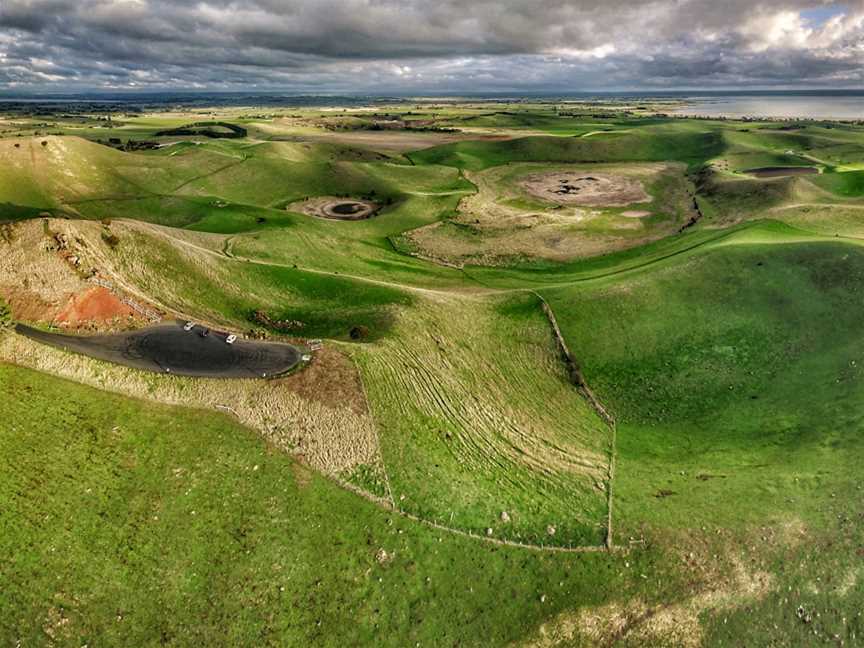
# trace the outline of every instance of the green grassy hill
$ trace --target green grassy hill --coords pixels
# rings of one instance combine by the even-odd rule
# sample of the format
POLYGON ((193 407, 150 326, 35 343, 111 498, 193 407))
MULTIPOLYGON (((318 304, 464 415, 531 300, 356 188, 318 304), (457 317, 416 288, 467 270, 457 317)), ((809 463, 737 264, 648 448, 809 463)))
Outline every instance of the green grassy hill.
POLYGON ((864 634, 860 463, 864 460, 864 201, 864 129, 851 124, 673 119, 576 104, 416 103, 339 110, 216 110, 205 118, 244 125, 249 137, 233 140, 157 138, 157 131, 203 120, 200 114, 119 116, 109 124, 57 118, 56 135, 34 135, 36 121, 21 119, 0 143, 0 253, 28 263, 0 265, 0 325, 67 302, 93 271, 169 314, 235 330, 326 342, 307 370, 239 395, 261 423, 259 436, 218 412, 184 409, 182 403, 214 405, 227 388, 151 374, 132 380, 141 401, 62 380, 61 375, 109 388, 117 374, 100 363, 54 350, 51 362, 15 344, 3 344, 15 365, 0 363, 0 614, 0 643, 12 645, 284 645, 603 646, 856 645, 864 634), (644 177, 645 201, 577 209, 515 191, 520 177, 543 168, 644 177), (449 230, 477 239, 488 222, 559 254, 503 256, 494 264, 461 266, 409 244, 406 232, 449 230), (278 416, 285 443, 268 445, 274 401, 289 392, 324 418, 338 416, 333 399, 353 417, 338 439, 306 415, 278 416), (369 221, 335 221, 300 213, 303 199, 316 196, 367 198, 382 207, 369 221), (304 456, 299 434, 322 453, 373 447, 345 472, 328 472, 304 456), (159 149, 128 153, 91 141, 108 135, 169 144, 159 149), (748 171, 761 166, 814 166, 820 174, 759 178, 748 171), (405 154, 413 132, 401 122, 431 125, 405 154), (606 247, 588 249, 588 230, 606 247))
POLYGON ((755 524, 785 515, 816 521, 831 493, 854 490, 853 465, 862 459, 864 418, 856 413, 864 388, 859 325, 864 303, 857 297, 864 274, 864 248, 831 242, 773 245, 744 243, 721 246, 696 256, 614 278, 546 292, 567 339, 595 390, 619 419, 618 523, 634 530, 643 521, 664 526, 755 524))
POLYGON ((689 126, 672 125, 589 138, 529 137, 497 142, 461 142, 428 149, 410 154, 415 163, 444 165, 471 170, 479 170, 511 162, 608 162, 631 161, 679 161, 695 167, 722 152, 722 139, 719 133, 712 129, 698 130, 689 126))
POLYGON ((212 172, 226 164, 224 156, 207 152, 200 152, 168 158, 138 154, 128 154, 78 138, 49 136, 41 138, 7 139, 0 141, 0 155, 4 168, 0 184, 0 202, 22 206, 49 209, 61 209, 66 205, 76 205, 85 201, 104 199, 117 201, 145 195, 155 195, 168 193, 181 184, 199 175, 212 172))

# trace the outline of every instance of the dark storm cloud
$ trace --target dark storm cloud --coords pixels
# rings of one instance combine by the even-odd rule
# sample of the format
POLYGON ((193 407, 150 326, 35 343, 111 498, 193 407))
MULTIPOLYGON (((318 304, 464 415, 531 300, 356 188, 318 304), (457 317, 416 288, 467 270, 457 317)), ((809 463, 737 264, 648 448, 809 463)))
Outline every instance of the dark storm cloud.
POLYGON ((0 88, 62 89, 115 87, 266 88, 303 91, 466 92, 516 90, 567 90, 677 86, 843 84, 847 87, 861 85, 864 53, 864 0, 848 3, 788 0, 658 0, 654 1, 476 0, 307 0, 0 0, 0 88))

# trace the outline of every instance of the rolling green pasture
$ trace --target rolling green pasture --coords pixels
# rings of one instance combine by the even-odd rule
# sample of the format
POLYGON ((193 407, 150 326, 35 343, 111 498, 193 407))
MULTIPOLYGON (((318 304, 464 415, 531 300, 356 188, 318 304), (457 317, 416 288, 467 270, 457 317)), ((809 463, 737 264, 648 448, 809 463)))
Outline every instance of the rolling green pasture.
POLYGON ((695 167, 722 152, 722 138, 717 129, 709 127, 701 128, 686 124, 673 123, 625 132, 614 133, 600 137, 574 137, 570 138, 531 136, 500 142, 461 142, 423 150, 412 154, 410 159, 419 164, 438 164, 471 170, 479 170, 511 162, 608 162, 631 161, 679 161, 695 167))
POLYGON ((864 248, 825 242, 777 245, 739 243, 720 246, 696 256, 604 280, 546 292, 565 335, 591 384, 619 420, 617 502, 620 526, 634 531, 644 520, 663 527, 757 523, 784 515, 812 522, 831 493, 853 497, 858 486, 854 466, 864 458, 864 416, 859 405, 864 394, 864 363, 859 322, 864 312, 860 286, 864 278, 864 248))
POLYGON ((633 594, 649 588, 622 577, 619 558, 605 555, 546 555, 503 549, 430 529, 382 510, 314 474, 221 415, 146 404, 8 365, 0 365, 0 411, 4 434, 0 435, 0 582, 0 639, 4 644, 78 646, 86 644, 152 646, 313 645, 474 645, 503 644, 522 638, 545 617, 570 607, 575 599, 587 604, 603 601, 601 581, 633 594), (389 558, 383 563, 375 558, 383 548, 389 558))
MULTIPOLYGON (((264 328, 254 315, 303 324, 290 335, 325 339, 353 359, 363 380, 395 511, 341 489, 222 415, 126 399, 15 366, 0 364, 0 643, 12 645, 422 645, 659 646, 790 645, 857 644, 864 635, 864 516, 860 468, 864 455, 864 128, 851 124, 690 120, 612 111, 607 115, 560 104, 417 104, 361 110, 232 111, 214 118, 248 127, 247 139, 167 138, 159 150, 125 153, 94 142, 107 136, 148 140, 159 130, 211 119, 200 114, 115 116, 109 128, 95 119, 59 120, 48 136, 23 117, 0 138, 0 222, 51 216, 104 222, 75 223, 81 236, 109 271, 171 310, 246 330, 264 328), (426 227, 455 228, 483 187, 469 180, 493 175, 509 184, 528 168, 600 163, 618 165, 674 161, 675 174, 648 182, 652 210, 677 215, 665 237, 634 248, 560 262, 533 256, 459 268, 435 262, 403 243, 407 232, 426 227), (376 218, 358 222, 330 221, 301 214, 293 204, 315 196, 367 198, 383 206, 376 218), (441 143, 398 154, 386 139, 350 146, 340 133, 376 132, 377 118, 432 125, 422 136, 441 143), (588 385, 617 423, 609 427, 574 385, 538 296, 545 298, 588 385), (544 546, 596 548, 606 543, 610 501, 615 552, 547 552, 499 544, 463 534, 544 546), (747 171, 761 166, 814 166, 819 175, 757 178, 747 171), (477 139, 445 140, 458 128, 477 139), (693 199, 701 217, 689 222, 693 199)), ((501 192, 502 205, 540 212, 539 202, 501 192)), ((575 226, 543 239, 551 248, 580 231, 575 226)), ((13 316, 0 300, 0 327, 13 316)))

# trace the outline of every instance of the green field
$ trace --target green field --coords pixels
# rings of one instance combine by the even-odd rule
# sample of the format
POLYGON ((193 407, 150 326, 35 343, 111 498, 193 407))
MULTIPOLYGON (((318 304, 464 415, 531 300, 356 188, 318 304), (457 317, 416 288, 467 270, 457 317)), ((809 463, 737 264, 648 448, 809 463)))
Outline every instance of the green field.
POLYGON ((356 643, 399 646, 407 642, 477 643, 479 635, 499 644, 517 640, 548 613, 565 609, 573 596, 587 602, 602 600, 594 587, 621 560, 607 555, 551 557, 505 551, 407 522, 339 488, 266 445, 253 434, 219 415, 174 409, 121 398, 19 368, 1 366, 0 411, 4 421, 16 421, 0 438, 0 482, 2 486, 0 630, 5 642, 44 645, 261 645, 310 644, 336 646, 356 643), (506 591, 494 614, 489 614, 488 601, 506 591))
MULTIPOLYGON (((358 110, 217 109, 201 112, 56 118, 48 128, 26 114, 7 115, 0 141, 0 591, 0 644, 29 645, 724 646, 856 645, 864 636, 864 541, 859 470, 864 454, 864 130, 856 124, 667 118, 664 107, 535 102, 378 104, 358 110), (308 368, 257 390, 124 370, 24 344, 6 325, 17 320, 56 330, 61 307, 93 286, 94 275, 110 281, 116 293, 166 314, 249 335, 325 343, 308 368), (382 208, 368 221, 337 221, 300 213, 301 200, 319 197, 369 200, 382 208), (241 124, 248 136, 231 139, 157 133, 205 121, 241 124), (593 176, 585 184, 538 196, 525 189, 525 179, 543 173, 593 176), (756 177, 753 168, 813 166, 818 174, 756 177), (631 193, 603 195, 602 178, 612 178, 631 193), (556 197, 594 191, 600 196, 575 203, 556 197)), ((133 324, 92 320, 80 332, 133 324)))

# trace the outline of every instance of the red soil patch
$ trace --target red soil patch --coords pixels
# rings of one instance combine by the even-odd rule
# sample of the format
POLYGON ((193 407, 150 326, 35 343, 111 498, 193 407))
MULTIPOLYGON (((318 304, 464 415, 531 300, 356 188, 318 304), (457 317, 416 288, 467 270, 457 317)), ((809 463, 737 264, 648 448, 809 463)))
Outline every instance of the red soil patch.
POLYGON ((136 315, 135 311, 107 289, 97 285, 85 291, 71 296, 69 301, 56 317, 56 323, 61 324, 75 325, 92 322, 104 322, 119 318, 130 318, 136 315))
POLYGON ((14 319, 35 322, 50 322, 58 311, 59 305, 46 300, 35 293, 21 287, 4 286, 0 288, 0 295, 6 301, 10 308, 14 319))

